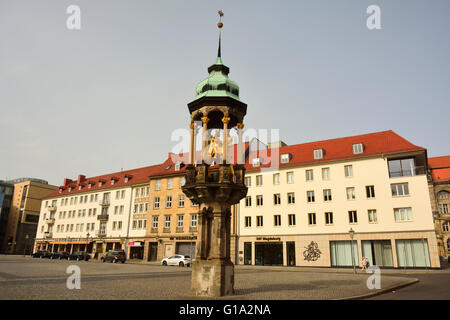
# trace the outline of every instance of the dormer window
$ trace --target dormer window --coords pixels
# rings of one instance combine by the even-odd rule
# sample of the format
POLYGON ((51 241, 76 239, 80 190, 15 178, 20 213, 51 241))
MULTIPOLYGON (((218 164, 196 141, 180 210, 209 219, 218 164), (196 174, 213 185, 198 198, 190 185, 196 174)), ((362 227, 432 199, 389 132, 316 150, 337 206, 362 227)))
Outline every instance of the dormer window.
POLYGON ((259 167, 261 163, 261 159, 259 158, 254 158, 252 162, 253 167, 259 167))
POLYGON ((288 154, 281 154, 281 163, 289 163, 290 158, 290 154, 286 153, 288 154))
POLYGON ((128 181, 128 177, 127 175, 124 179, 124 182, 127 183, 128 181))
POLYGON ((177 162, 176 164, 175 162, 175 171, 179 171, 181 166, 181 163, 177 162))
POLYGON ((69 188, 69 192, 71 192, 72 188, 70 186, 69 188))
POLYGON ((102 185, 102 181, 99 181, 99 187, 103 186, 102 185))
POLYGON ((364 145, 361 143, 356 143, 358 144, 353 144, 353 154, 362 154, 364 151, 364 145))
POLYGON ((59 188, 59 193, 62 193, 62 188, 59 188))
POLYGON ((324 149, 315 149, 314 152, 314 159, 322 159, 324 154, 324 149))
POLYGON ((111 185, 114 185, 115 181, 114 179, 111 179, 111 185))
POLYGON ((79 185, 78 190, 81 190, 83 188, 81 187, 83 186, 79 185))

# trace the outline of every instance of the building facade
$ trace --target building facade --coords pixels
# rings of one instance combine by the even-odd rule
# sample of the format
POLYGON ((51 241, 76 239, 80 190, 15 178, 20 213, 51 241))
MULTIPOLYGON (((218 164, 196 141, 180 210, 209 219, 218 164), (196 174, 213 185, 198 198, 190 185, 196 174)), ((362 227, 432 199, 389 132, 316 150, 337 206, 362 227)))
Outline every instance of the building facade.
POLYGON ((429 180, 430 184, 430 192, 431 204, 434 218, 439 254, 442 257, 446 257, 450 256, 450 207, 450 156, 444 156, 440 157, 428 158, 430 174, 429 180))
POLYGON ((248 190, 248 196, 241 201, 239 213, 239 263, 257 265, 270 265, 335 267, 358 266, 363 257, 367 257, 371 264, 383 267, 404 268, 416 267, 435 268, 440 267, 426 175, 427 158, 425 149, 415 146, 391 131, 282 147, 270 151, 279 154, 279 167, 271 169, 260 156, 251 155, 246 175, 248 190))
POLYGON ((10 212, 6 228, 6 236, 2 243, 2 252, 9 254, 27 254, 32 252, 34 238, 36 234, 40 211, 42 198, 46 196, 58 187, 49 185, 47 181, 39 179, 29 178, 21 178, 9 181, 13 185, 14 189, 12 199, 10 212))
POLYGON ((106 252, 112 250, 126 250, 129 256, 128 240, 130 236, 134 236, 132 228, 131 214, 135 204, 141 203, 141 200, 146 198, 148 178, 158 166, 150 166, 142 168, 89 178, 81 174, 76 181, 65 179, 64 184, 44 199, 41 206, 41 213, 36 236, 35 249, 45 249, 53 252, 58 251, 85 251, 89 253, 95 258, 99 258, 106 252), (139 190, 139 196, 136 198, 136 190, 139 190))
POLYGON ((13 193, 14 191, 14 185, 10 183, 4 181, 0 181, 0 244, 1 248, 0 253, 6 253, 8 247, 14 243, 13 239, 8 239, 7 234, 8 222, 11 210, 13 193))

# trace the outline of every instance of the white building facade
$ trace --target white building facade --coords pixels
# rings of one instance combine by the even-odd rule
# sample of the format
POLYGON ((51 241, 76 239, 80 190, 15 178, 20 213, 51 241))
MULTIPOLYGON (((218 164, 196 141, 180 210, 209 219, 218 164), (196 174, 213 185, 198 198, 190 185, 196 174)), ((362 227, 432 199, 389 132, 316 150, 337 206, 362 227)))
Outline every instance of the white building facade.
POLYGON ((238 223, 239 237, 239 254, 237 261, 242 264, 329 267, 348 267, 360 264, 363 257, 367 257, 371 265, 396 268, 440 268, 426 173, 426 150, 413 145, 391 131, 278 148, 280 163, 279 168, 268 172, 264 165, 264 159, 260 159, 261 165, 252 156, 246 174, 249 194, 240 203, 238 223))

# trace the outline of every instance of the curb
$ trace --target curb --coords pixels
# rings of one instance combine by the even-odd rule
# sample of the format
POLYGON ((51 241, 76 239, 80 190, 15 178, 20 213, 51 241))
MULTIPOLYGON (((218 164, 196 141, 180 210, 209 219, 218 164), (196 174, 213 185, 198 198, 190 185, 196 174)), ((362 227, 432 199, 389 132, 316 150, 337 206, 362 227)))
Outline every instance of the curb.
POLYGON ((393 285, 384 289, 381 289, 375 292, 360 295, 342 298, 332 299, 330 300, 356 300, 368 298, 380 295, 386 293, 395 289, 400 289, 414 284, 420 282, 420 280, 416 278, 412 278, 414 279, 410 279, 408 282, 401 284, 397 285, 393 285))

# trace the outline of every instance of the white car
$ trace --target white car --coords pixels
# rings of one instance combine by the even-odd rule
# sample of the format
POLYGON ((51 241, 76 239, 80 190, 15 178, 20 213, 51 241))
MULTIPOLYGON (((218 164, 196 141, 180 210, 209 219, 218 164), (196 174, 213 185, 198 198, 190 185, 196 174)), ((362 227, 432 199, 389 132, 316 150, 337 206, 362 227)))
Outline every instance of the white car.
POLYGON ((177 255, 170 256, 172 257, 162 259, 161 264, 161 265, 165 266, 172 265, 176 265, 181 267, 185 266, 189 267, 192 263, 192 259, 189 257, 191 256, 175 254, 177 255))

